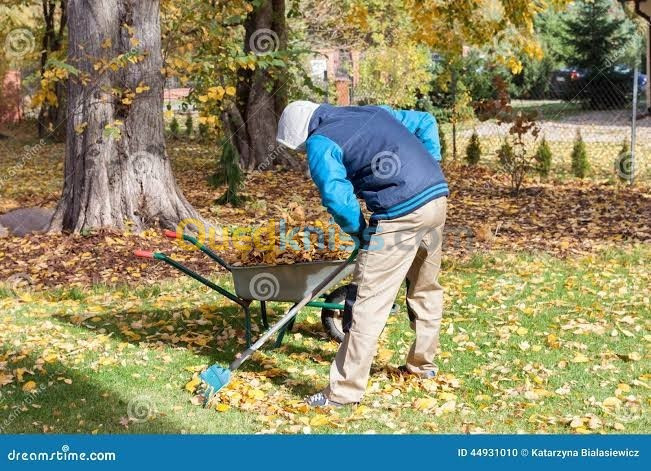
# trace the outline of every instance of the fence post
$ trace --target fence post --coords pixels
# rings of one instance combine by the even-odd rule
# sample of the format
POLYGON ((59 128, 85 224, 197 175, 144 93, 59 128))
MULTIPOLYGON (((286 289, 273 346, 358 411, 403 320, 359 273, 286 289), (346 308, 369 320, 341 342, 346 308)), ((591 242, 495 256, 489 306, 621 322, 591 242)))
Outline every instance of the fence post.
MULTIPOLYGON (((633 98, 631 132, 631 157, 629 177, 629 183, 631 186, 634 182, 635 177, 636 135, 637 119, 638 97, 638 64, 637 53, 634 60, 633 77, 633 98)), ((636 47, 636 52, 639 52, 639 47, 636 47)))

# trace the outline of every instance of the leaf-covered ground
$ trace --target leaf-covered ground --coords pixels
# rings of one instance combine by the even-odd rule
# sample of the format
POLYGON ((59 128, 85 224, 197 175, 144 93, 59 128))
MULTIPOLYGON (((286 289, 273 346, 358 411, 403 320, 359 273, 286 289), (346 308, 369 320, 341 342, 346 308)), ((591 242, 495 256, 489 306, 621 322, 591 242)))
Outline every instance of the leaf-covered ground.
MULTIPOLYGON (((610 180, 579 180, 554 177, 548 181, 531 181, 519 199, 511 196, 504 176, 487 166, 469 167, 449 162, 445 167, 452 191, 445 237, 446 253, 456 259, 480 250, 527 251, 540 250, 562 256, 586 253, 602 248, 651 240, 651 182, 643 180, 632 189, 610 180)), ((130 255, 135 248, 163 250, 205 274, 213 272, 216 266, 194 252, 180 250, 153 230, 136 236, 127 233, 102 233, 79 236, 34 235, 23 239, 0 237, 0 281, 18 275, 30 280, 34 287, 88 286, 95 283, 113 284, 117 282, 151 282, 179 275, 158 265, 146 264, 130 255)), ((224 192, 208 185, 206 178, 214 172, 217 147, 186 142, 171 141, 170 151, 177 178, 186 196, 205 217, 232 228, 248 228, 284 219, 289 227, 304 225, 306 221, 322 220, 327 226, 329 218, 323 209, 315 185, 301 172, 255 172, 249 176, 244 194, 249 199, 243 208, 216 205, 213 201, 224 192)), ((59 196, 62 174, 63 145, 34 146, 34 139, 28 130, 20 129, 14 133, 18 138, 0 142, 0 173, 3 177, 0 198, 0 212, 31 206, 54 207, 59 196)), ((236 249, 218 250, 232 262, 242 258, 236 249)))
MULTIPOLYGON (((196 432, 361 433, 460 432, 645 433, 650 430, 651 382, 651 315, 649 295, 651 251, 642 245, 625 253, 614 251, 563 260, 545 255, 530 256, 496 253, 477 256, 462 264, 446 263, 442 281, 447 291, 438 380, 403 379, 395 373, 413 339, 400 295, 400 312, 393 316, 383 334, 367 397, 360 407, 333 411, 309 411, 300 400, 323 385, 337 345, 325 339, 316 310, 306 310, 280 350, 268 347, 243 368, 212 410, 193 405, 194 373, 215 361, 226 364, 243 345, 242 313, 228 301, 188 281, 139 288, 75 290, 6 294, 0 301, 0 426, 6 432, 138 432, 196 432)), ((276 315, 282 311, 282 305, 273 305, 276 315)))
MULTIPOLYGON (((445 318, 441 341, 440 376, 435 382, 401 378, 396 372, 414 336, 408 327, 401 293, 399 310, 385 330, 366 399, 360 407, 331 412, 306 410, 301 398, 325 385, 328 366, 338 346, 322 332, 318 311, 306 310, 280 350, 269 346, 240 372, 212 410, 195 405, 196 371, 216 361, 226 364, 244 347, 243 316, 239 307, 158 264, 132 258, 133 248, 161 249, 232 289, 231 280, 197 252, 184 251, 152 230, 140 235, 104 232, 80 236, 40 235, 0 239, 0 297, 0 429, 7 432, 220 432, 336 433, 457 432, 603 432, 648 433, 651 379, 650 332, 651 196, 648 180, 631 189, 606 179, 579 181, 558 175, 547 181, 531 181, 520 199, 509 195, 505 180, 489 164, 476 168, 446 163, 451 191, 442 282, 446 289, 445 318)), ((254 173, 246 186, 247 203, 242 209, 214 205, 222 190, 209 187, 205 177, 214 171, 214 147, 175 141, 169 146, 177 177, 186 195, 204 216, 235 227, 258 225, 280 217, 296 222, 325 218, 316 189, 301 172, 254 173)), ((36 143, 28 130, 17 129, 17 139, 0 141, 0 212, 28 206, 52 207, 60 194, 63 146, 54 144, 23 149, 36 143)), ((277 316, 287 305, 271 304, 277 316)), ((604 169, 611 162, 592 162, 604 169)))

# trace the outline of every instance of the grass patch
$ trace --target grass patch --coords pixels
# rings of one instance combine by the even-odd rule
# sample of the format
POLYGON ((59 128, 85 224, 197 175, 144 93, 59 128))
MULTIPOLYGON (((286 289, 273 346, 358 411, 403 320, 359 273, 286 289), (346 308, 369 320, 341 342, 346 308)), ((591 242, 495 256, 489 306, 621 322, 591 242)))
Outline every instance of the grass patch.
MULTIPOLYGON (((362 406, 329 412, 308 410, 300 404, 302 397, 324 386, 337 345, 324 337, 317 310, 306 310, 280 350, 268 346, 246 366, 222 395, 219 410, 198 408, 185 386, 199 369, 216 361, 226 365, 244 346, 243 314, 238 307, 189 280, 139 288, 113 287, 47 292, 5 292, 0 303, 0 427, 4 433, 257 433, 408 433, 521 432, 578 433, 601 432, 648 433, 651 373, 649 354, 651 315, 648 290, 651 249, 648 245, 571 259, 559 259, 542 254, 485 253, 462 263, 445 262, 442 283, 446 289, 446 308, 441 337, 440 374, 436 382, 405 379, 395 375, 414 337, 406 318, 403 292, 399 297, 400 312, 392 316, 382 338, 367 395, 362 406)), ((273 317, 280 315, 285 306, 272 303, 273 317)))

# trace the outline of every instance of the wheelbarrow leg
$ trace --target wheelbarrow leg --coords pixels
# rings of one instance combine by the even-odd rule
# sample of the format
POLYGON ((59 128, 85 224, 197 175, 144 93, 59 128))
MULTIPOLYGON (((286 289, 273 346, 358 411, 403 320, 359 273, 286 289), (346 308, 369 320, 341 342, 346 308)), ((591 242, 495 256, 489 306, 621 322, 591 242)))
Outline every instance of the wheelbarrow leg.
POLYGON ((260 301, 260 306, 262 322, 264 328, 267 329, 269 328, 267 313, 266 305, 266 301, 260 301))
POLYGON ((245 312, 245 332, 247 348, 251 346, 252 340, 251 318, 250 311, 250 304, 246 303, 247 304, 241 304, 245 312))

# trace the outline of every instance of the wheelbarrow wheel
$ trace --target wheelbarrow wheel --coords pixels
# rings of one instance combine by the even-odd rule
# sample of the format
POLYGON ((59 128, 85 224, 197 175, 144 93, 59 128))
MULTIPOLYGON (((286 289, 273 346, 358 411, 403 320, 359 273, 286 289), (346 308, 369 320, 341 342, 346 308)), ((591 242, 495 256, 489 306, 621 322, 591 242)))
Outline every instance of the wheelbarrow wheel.
MULTIPOLYGON (((343 309, 331 309, 323 308, 321 314, 322 325, 325 331, 332 339, 339 343, 343 341, 344 337, 343 326, 343 309)), ((325 302, 344 305, 348 285, 345 285, 338 288, 332 292, 325 298, 325 302)))

